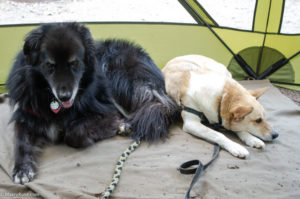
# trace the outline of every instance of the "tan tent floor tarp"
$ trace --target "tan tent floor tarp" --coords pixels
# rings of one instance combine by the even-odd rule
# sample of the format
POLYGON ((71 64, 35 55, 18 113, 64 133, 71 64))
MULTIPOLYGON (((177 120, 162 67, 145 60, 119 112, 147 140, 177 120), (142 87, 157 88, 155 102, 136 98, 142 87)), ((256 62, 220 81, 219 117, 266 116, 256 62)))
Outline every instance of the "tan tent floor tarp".
MULTIPOLYGON (((259 100, 266 109, 267 118, 280 135, 278 139, 272 143, 267 143, 264 151, 247 147, 251 155, 245 160, 237 159, 222 149, 217 160, 204 174, 191 193, 194 198, 243 199, 262 198, 266 199, 283 198, 300 198, 300 108, 283 95, 267 81, 246 81, 241 83, 251 89, 267 86, 271 88, 259 100)), ((100 142, 93 146, 82 150, 77 150, 63 145, 47 146, 39 159, 39 170, 37 178, 24 186, 12 184, 11 176, 13 165, 13 128, 7 124, 11 114, 7 103, 1 103, 0 108, 0 198, 36 198, 40 197, 49 199, 68 198, 81 198, 85 199, 96 198, 106 187, 110 183, 114 168, 119 156, 131 142, 129 138, 117 137, 100 142)), ((193 176, 180 174, 176 169, 180 164, 191 159, 201 159, 204 163, 209 160, 213 151, 213 145, 183 132, 178 124, 171 129, 170 137, 166 142, 150 145, 144 143, 133 153, 129 157, 123 169, 119 184, 111 199, 127 199, 131 198, 142 199, 183 199, 193 176)), ((233 135, 227 135, 236 140, 233 135)))

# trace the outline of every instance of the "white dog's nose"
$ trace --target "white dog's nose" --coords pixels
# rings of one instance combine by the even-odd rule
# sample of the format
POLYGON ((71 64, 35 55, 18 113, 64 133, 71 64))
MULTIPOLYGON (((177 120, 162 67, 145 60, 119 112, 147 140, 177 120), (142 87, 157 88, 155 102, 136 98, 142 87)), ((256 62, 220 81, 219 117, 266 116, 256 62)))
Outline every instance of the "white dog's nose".
POLYGON ((279 135, 277 132, 273 131, 272 132, 272 139, 276 139, 279 135))

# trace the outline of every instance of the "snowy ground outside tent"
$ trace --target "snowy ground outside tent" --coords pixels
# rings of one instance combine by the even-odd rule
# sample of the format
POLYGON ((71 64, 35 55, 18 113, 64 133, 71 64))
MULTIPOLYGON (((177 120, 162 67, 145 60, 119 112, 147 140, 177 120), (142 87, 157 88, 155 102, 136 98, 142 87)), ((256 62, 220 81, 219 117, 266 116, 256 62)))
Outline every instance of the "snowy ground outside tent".
MULTIPOLYGON (((0 0, 0 24, 24 24, 54 22, 77 21, 83 22, 110 21, 135 21, 166 22, 189 23, 196 23, 192 17, 187 13, 177 0, 0 0)), ((253 12, 256 0, 198 0, 201 4, 216 21, 219 25, 250 30, 252 26, 253 12)), ((286 7, 284 13, 283 21, 281 31, 284 33, 300 33, 300 0, 285 0, 286 7)), ((280 89, 284 94, 288 96, 300 105, 300 93, 290 91, 286 89, 280 89)))

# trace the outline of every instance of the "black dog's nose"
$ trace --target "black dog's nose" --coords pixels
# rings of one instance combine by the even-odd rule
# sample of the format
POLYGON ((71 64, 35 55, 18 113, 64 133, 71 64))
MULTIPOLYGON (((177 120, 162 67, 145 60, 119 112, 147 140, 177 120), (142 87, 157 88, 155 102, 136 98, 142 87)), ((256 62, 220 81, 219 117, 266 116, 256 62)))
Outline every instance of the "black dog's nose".
POLYGON ((278 137, 279 135, 277 132, 273 131, 272 132, 272 138, 274 139, 278 137))
POLYGON ((62 87, 58 90, 57 95, 59 96, 57 96, 59 99, 60 100, 63 102, 69 101, 72 95, 72 92, 67 89, 65 88, 67 87, 62 87))

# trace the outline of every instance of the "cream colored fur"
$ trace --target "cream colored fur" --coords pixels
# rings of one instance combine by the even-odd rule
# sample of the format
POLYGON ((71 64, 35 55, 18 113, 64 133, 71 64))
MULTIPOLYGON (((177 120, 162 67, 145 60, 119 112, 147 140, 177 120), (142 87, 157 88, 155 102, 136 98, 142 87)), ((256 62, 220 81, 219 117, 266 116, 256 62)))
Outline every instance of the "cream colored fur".
MULTIPOLYGON (((249 146, 259 148, 264 148, 264 140, 268 141, 272 140, 272 130, 270 126, 265 120, 265 115, 263 107, 255 100, 267 90, 265 88, 254 91, 248 91, 232 78, 230 73, 225 66, 209 58, 198 55, 189 55, 185 56, 177 57, 167 63, 163 70, 167 92, 179 105, 181 100, 183 104, 205 114, 210 123, 218 123, 218 106, 221 102, 221 111, 222 125, 226 128, 235 132, 241 140, 249 146), (259 118, 262 122, 257 122, 259 118)), ((214 143, 216 143, 236 157, 244 158, 249 155, 247 149, 239 144, 232 141, 222 134, 203 125, 199 121, 199 117, 186 111, 182 111, 182 117, 184 122, 183 126, 183 130, 189 133, 214 143)))

